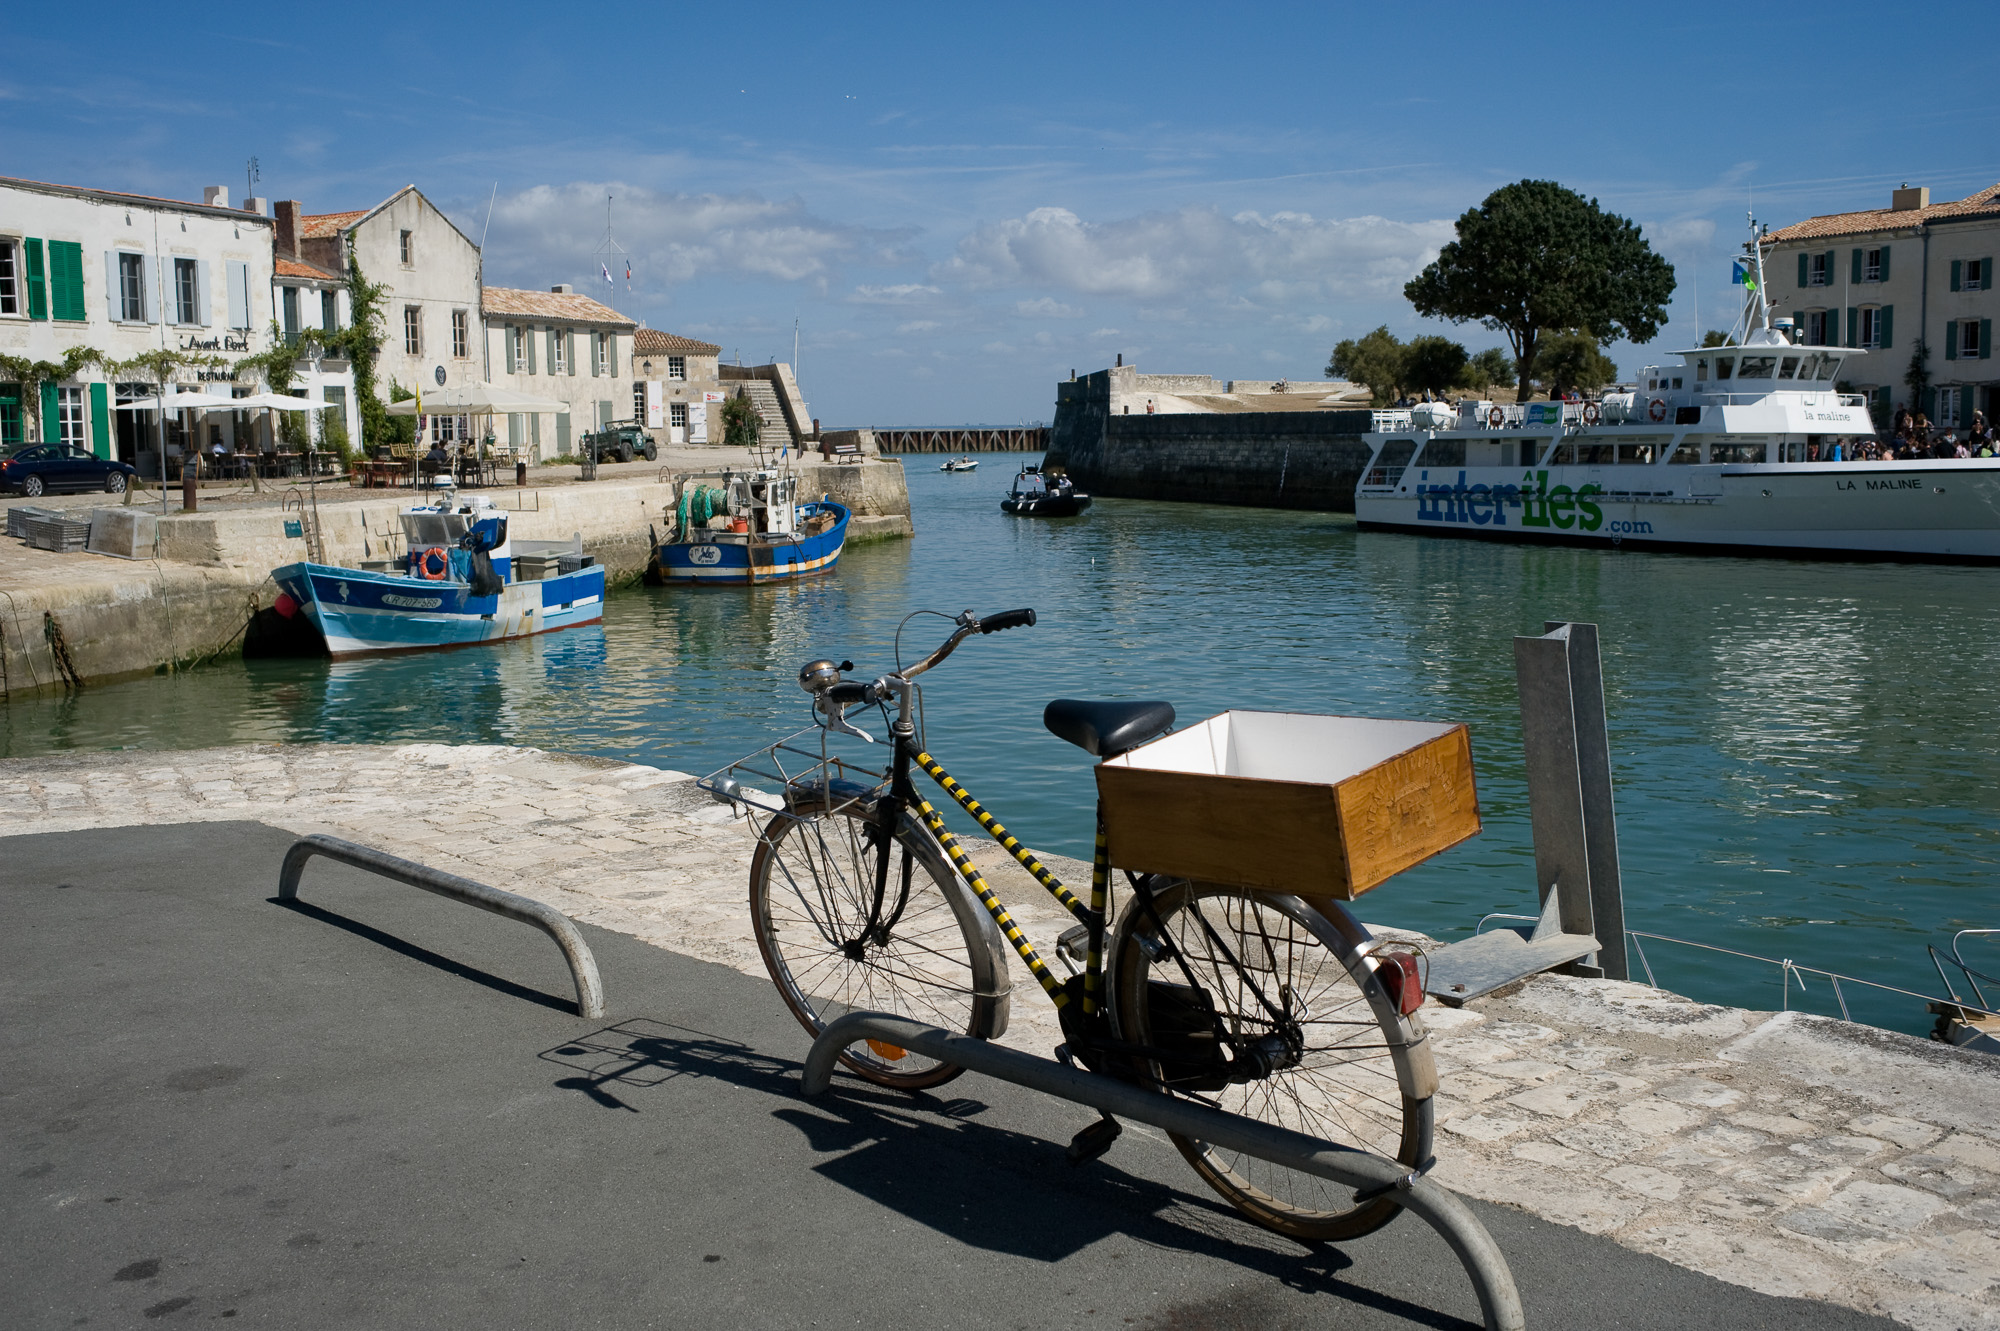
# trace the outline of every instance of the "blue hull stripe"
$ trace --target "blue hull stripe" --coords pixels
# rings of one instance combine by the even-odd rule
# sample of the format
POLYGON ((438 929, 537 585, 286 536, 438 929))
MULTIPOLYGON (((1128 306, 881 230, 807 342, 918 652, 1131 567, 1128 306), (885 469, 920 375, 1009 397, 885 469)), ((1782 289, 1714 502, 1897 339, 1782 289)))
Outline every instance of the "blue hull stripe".
POLYGON ((663 544, 659 552, 661 569, 669 580, 732 584, 786 580, 831 571, 841 555, 851 513, 844 505, 826 501, 799 505, 804 516, 823 510, 836 514, 836 524, 824 532, 797 541, 759 543, 757 549, 770 551, 773 562, 752 564, 750 543, 745 540, 663 544))

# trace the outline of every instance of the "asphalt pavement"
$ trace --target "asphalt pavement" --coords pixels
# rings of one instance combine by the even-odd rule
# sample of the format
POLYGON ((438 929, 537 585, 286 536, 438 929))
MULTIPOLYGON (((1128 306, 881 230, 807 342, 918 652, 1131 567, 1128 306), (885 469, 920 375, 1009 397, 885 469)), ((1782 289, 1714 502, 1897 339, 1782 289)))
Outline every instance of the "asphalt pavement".
MULTIPOLYGON (((1257 1230, 1212 1196, 1159 1133, 1134 1125, 1102 1161, 1072 1169, 1063 1148, 1094 1112, 969 1074, 929 1095, 886 1094, 844 1077, 814 1102, 797 1093, 807 1038, 764 981, 586 926, 610 1000, 607 1018, 581 1021, 558 949, 538 931, 321 859, 308 865, 299 903, 273 899, 288 833, 255 823, 210 823, 0 838, 0 1315, 6 1327, 134 1326, 194 1321, 291 1327, 472 1327, 1378 1328, 1477 1326, 1471 1283, 1440 1238, 1410 1215, 1352 1244, 1304 1245, 1257 1230)), ((1832 1306, 1763 1296, 1505 1207, 1471 1204, 1508 1255, 1533 1328, 1741 1326, 1839 1331, 1896 1324, 1832 1306)))

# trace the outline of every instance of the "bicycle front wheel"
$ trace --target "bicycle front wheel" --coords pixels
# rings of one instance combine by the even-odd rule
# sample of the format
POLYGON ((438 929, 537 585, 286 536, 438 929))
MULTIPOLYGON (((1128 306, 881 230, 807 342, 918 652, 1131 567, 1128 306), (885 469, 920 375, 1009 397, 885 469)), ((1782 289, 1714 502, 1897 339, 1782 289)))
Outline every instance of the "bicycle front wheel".
MULTIPOLYGON (((1150 1066, 1162 1088, 1247 1117, 1397 1160, 1414 1169, 1430 1158, 1435 1071, 1419 1022, 1403 1017, 1362 958, 1368 932, 1336 905, 1332 919, 1296 896, 1270 895, 1215 884, 1176 881, 1157 891, 1150 912, 1136 893, 1121 913, 1112 944, 1113 1014, 1121 1039, 1161 1051, 1150 1066), (1218 1018, 1238 1063, 1229 1073, 1212 1031, 1218 1018), (1260 1049, 1261 1076, 1243 1067, 1242 1053, 1260 1049)), ((1209 1185, 1253 1221, 1276 1232, 1307 1239, 1347 1239, 1374 1231, 1401 1209, 1389 1196, 1354 1203, 1352 1187, 1175 1134, 1176 1147, 1209 1185)))
MULTIPOLYGON (((838 789, 831 799, 807 795, 766 824, 751 866, 750 910, 760 953, 785 1003, 805 1028, 815 1034, 848 1011, 877 1011, 985 1039, 1004 1030, 1007 1006, 1006 966, 996 928, 950 866, 934 838, 905 812, 900 815, 890 851, 886 884, 877 892, 881 837, 872 801, 838 789)), ((843 1052, 841 1062, 853 1072, 879 1085, 908 1090, 937 1086, 958 1075, 962 1069, 887 1043, 868 1039, 843 1052)))

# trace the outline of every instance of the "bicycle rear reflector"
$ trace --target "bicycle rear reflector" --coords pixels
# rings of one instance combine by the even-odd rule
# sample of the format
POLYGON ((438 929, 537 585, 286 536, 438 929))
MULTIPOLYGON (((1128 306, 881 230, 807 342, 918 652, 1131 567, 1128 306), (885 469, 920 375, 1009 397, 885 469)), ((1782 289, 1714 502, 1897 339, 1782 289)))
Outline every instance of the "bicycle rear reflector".
POLYGON ((907 1056, 907 1052, 904 1048, 870 1038, 866 1042, 871 1051, 884 1060, 892 1062, 899 1061, 907 1056))
POLYGON ((1425 996, 1416 958, 1408 953, 1395 953, 1378 957, 1377 977, 1402 1015, 1411 1015, 1423 1004, 1425 996))

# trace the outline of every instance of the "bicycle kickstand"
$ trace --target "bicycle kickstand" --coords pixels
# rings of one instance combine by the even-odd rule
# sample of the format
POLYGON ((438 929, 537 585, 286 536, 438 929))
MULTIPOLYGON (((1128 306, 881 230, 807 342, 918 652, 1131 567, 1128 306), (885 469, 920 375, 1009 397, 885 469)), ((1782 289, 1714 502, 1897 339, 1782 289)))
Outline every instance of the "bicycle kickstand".
MULTIPOLYGON (((1076 1133, 1065 1152, 1071 1167, 1079 1167, 1105 1155, 1123 1133, 1122 1124, 1108 1112, 1100 1111, 1100 1120, 1076 1133)), ((1066 1065, 1074 1068, 1076 1063, 1068 1047, 1066 1043, 1055 1049, 1056 1057, 1066 1065)))

